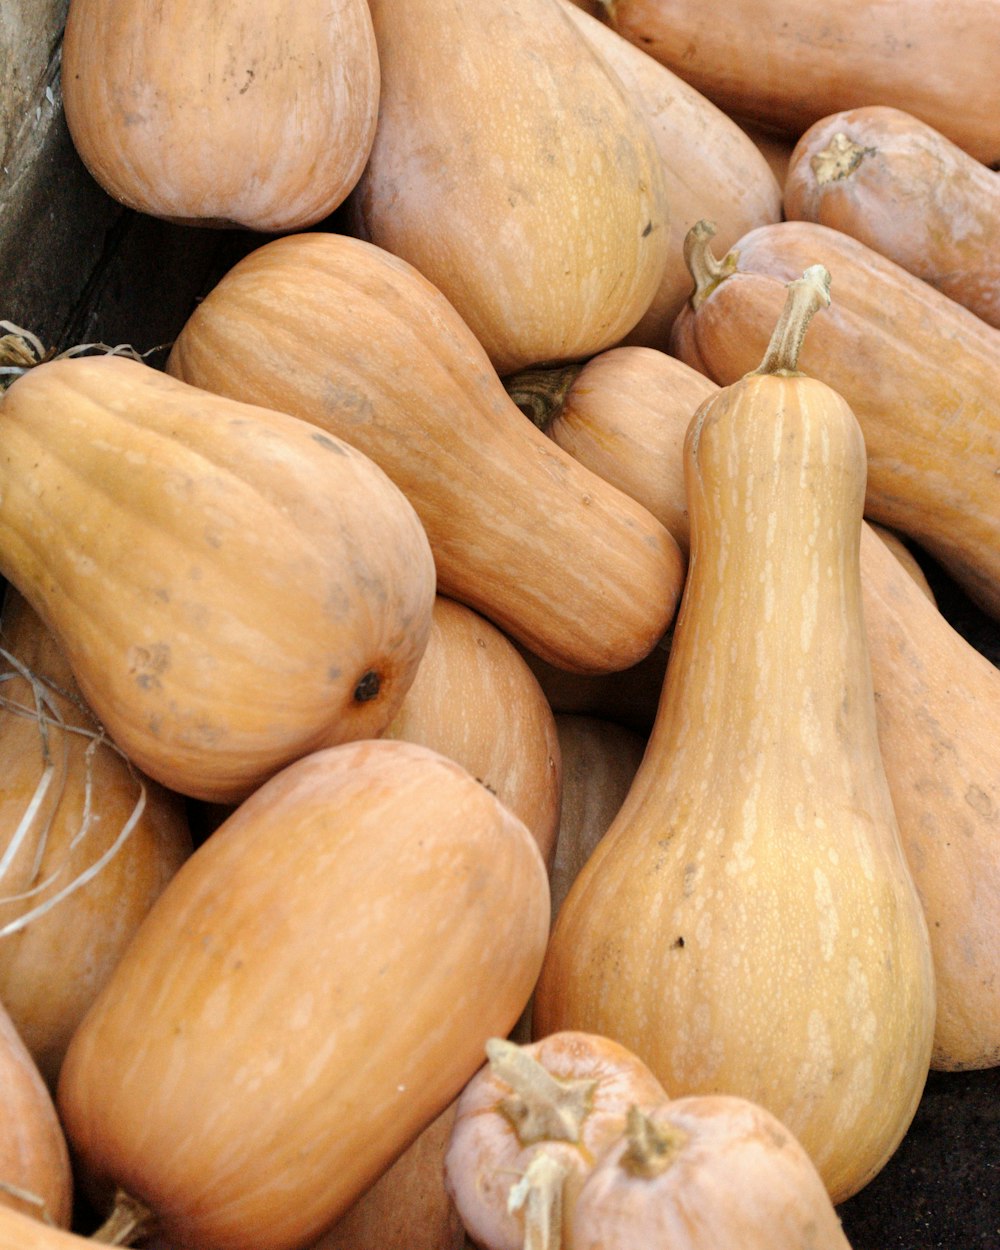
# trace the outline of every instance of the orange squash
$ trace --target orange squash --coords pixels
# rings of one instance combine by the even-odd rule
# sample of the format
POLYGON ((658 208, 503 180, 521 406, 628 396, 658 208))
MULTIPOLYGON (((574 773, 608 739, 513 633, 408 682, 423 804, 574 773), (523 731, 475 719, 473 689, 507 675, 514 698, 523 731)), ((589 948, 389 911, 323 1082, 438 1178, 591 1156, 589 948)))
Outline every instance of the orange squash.
POLYGON ((672 1095, 727 1093, 759 1102, 788 1127, 810 1155, 836 1203, 858 1190, 885 1164, 910 1124, 927 1076, 934 1034, 935 986, 926 921, 906 862, 881 757, 861 601, 859 556, 866 455, 858 422, 842 397, 795 368, 806 320, 825 295, 819 266, 794 284, 760 368, 701 404, 688 430, 685 471, 691 521, 691 558, 656 723, 629 795, 571 889, 557 917, 533 1003, 536 1034, 575 1027, 612 1036, 644 1059, 672 1095))
POLYGON ((73 1184, 67 1145, 48 1088, 8 1014, 0 1004, 0 1212, 14 1210, 57 1227, 68 1227, 72 1212, 73 1184))
POLYGON ((551 707, 530 667, 506 636, 477 612, 439 595, 434 607, 430 637, 413 683, 383 736, 421 743, 456 761, 496 795, 534 834, 545 863, 551 863, 561 811, 562 773, 559 737, 551 707))
POLYGON ((1000 160, 1000 136, 996 127, 1000 98, 994 51, 1000 41, 1000 10, 979 0, 952 0, 946 7, 932 0, 909 0, 902 29, 900 12, 892 6, 829 6, 821 0, 752 0, 730 10, 722 22, 709 7, 694 0, 603 0, 611 26, 669 67, 727 112, 781 128, 797 137, 813 122, 837 111, 876 103, 903 109, 933 125, 986 165, 1000 160))
POLYGON ((683 258, 683 240, 690 227, 707 216, 715 222, 721 246, 728 246, 753 227, 782 219, 781 189, 758 145, 719 108, 672 71, 606 25, 565 0, 559 0, 582 34, 618 77, 647 120, 661 162, 669 211, 667 262, 655 296, 638 323, 621 340, 626 343, 664 348, 672 322, 690 293, 690 277, 683 258))
POLYGON ((1000 386, 1000 332, 899 265, 841 231, 806 221, 788 221, 750 231, 720 262, 711 255, 708 232, 701 232, 688 249, 697 285, 690 301, 674 323, 670 351, 723 386, 744 375, 763 350, 783 297, 783 284, 810 263, 821 263, 832 273, 838 298, 811 332, 803 348, 802 369, 844 395, 862 426, 869 460, 865 515, 904 534, 932 555, 985 611, 1000 618, 1000 386))
POLYGON ((790 218, 817 222, 848 234, 918 276, 996 328, 1000 326, 1000 177, 932 126, 899 109, 871 106, 842 111, 815 122, 800 138, 792 154, 784 191, 785 213, 790 218))
POLYGON ((649 653, 671 622, 683 582, 684 562, 672 537, 646 510, 574 461, 523 419, 476 339, 448 301, 410 265, 373 244, 345 236, 313 232, 271 241, 239 261, 198 305, 176 339, 166 366, 173 375, 211 391, 290 412, 351 443, 377 462, 408 497, 422 521, 434 552, 439 592, 478 611, 547 660, 567 669, 598 673, 625 669, 649 653))
POLYGON ((511 1028, 531 993, 549 930, 548 878, 536 844, 523 824, 461 767, 423 746, 391 740, 365 740, 329 748, 298 760, 261 786, 194 853, 163 892, 70 1044, 58 1085, 58 1108, 87 1189, 95 1195, 120 1187, 151 1211, 167 1244, 210 1250, 292 1250, 316 1240, 344 1214, 457 1094, 478 1067, 486 1038, 511 1028))
POLYGON ((501 375, 535 363, 581 358, 616 342, 641 318, 657 290, 667 257, 669 209, 660 162, 643 114, 555 0, 482 0, 459 6, 448 0, 370 0, 383 83, 378 122, 370 159, 349 203, 353 232, 410 262, 446 295, 484 347, 501 375))
POLYGON ((378 56, 366 0, 339 0, 334 4, 303 0, 288 8, 264 4, 223 6, 203 0, 168 0, 152 9, 142 0, 71 0, 62 48, 62 86, 66 117, 76 149, 93 176, 111 196, 130 207, 156 216, 197 225, 236 225, 265 232, 302 228, 328 216, 345 198, 360 176, 374 137, 379 91, 378 56))
POLYGON ((653 1246, 669 1246, 671 1250, 713 1250, 738 1246, 743 1250, 851 1250, 835 1210, 814 1165, 791 1133, 769 1111, 745 1099, 718 1095, 678 1098, 646 1112, 633 1108, 624 1134, 604 1155, 582 1187, 570 1211, 570 1244, 577 1250, 646 1250, 653 1246))
POLYGON ((0 997, 45 1080, 53 1087, 69 1038, 156 897, 193 848, 181 797, 140 776, 113 746, 79 695, 66 659, 34 611, 12 586, 7 587, 0 622, 0 764, 3 778, 0 805, 0 997))
POLYGON ((386 727, 413 679, 429 630, 435 590, 433 558, 422 526, 409 502, 376 465, 352 447, 292 417, 209 394, 145 365, 115 356, 79 357, 42 363, 17 380, 3 396, 0 418, 0 569, 32 605, 59 643, 87 703, 134 765, 172 790, 213 801, 237 801, 284 764, 323 742, 369 736, 386 727))
POLYGON ((47 1224, 41 1220, 6 1207, 0 1202, 0 1250, 89 1250, 93 1250, 94 1243, 90 1239, 47 1224))

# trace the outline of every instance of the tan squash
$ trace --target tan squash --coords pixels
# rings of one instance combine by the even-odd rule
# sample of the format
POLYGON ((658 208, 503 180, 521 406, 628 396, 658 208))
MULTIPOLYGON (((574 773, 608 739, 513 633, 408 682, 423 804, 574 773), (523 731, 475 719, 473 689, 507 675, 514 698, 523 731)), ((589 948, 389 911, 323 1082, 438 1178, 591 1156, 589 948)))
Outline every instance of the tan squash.
POLYGON ((868 454, 866 516, 906 535, 935 558, 985 611, 1000 619, 1000 405, 1000 332, 914 275, 843 232, 811 222, 789 221, 751 231, 721 261, 712 256, 707 233, 698 231, 688 250, 697 286, 691 300, 674 323, 670 351, 724 386, 741 377, 761 354, 783 298, 783 284, 814 260, 834 274, 836 301, 810 334, 802 352, 802 370, 830 385, 847 399, 862 426, 868 454))
POLYGON ((769 165, 780 187, 783 191, 793 150, 798 137, 738 116, 736 120, 740 127, 757 146, 769 165))
POLYGON ((601 353, 582 365, 559 370, 525 372, 507 380, 505 384, 513 399, 556 444, 587 467, 644 505, 669 531, 686 555, 689 543, 689 523, 684 495, 682 447, 687 426, 699 404, 718 390, 717 384, 689 365, 663 351, 643 346, 624 346, 601 353))
POLYGON ((190 858, 160 897, 70 1044, 58 1085, 58 1109, 89 1192, 122 1188, 152 1211, 165 1242, 207 1250, 292 1250, 316 1240, 344 1214, 447 1105, 479 1066, 486 1038, 510 1029, 527 1000, 539 968, 549 927, 548 880, 537 845, 523 824, 461 767, 423 746, 391 740, 368 740, 335 746, 298 760, 259 788, 190 858))
POLYGON ((67 1145, 48 1088, 8 1013, 0 1003, 0 1212, 14 1210, 57 1227, 68 1228, 72 1214, 73 1182, 67 1145))
POLYGON ((47 1224, 41 1220, 6 1207, 0 1202, 0 1250, 89 1250, 93 1250, 94 1243, 88 1238, 47 1224))
POLYGON ((140 775, 110 742, 80 696, 65 657, 26 600, 7 585, 0 622, 0 922, 0 996, 34 1062, 52 1088, 70 1036, 156 898, 193 847, 181 797, 140 775))
POLYGON ((656 725, 623 808, 571 888, 557 919, 533 1002, 536 1034, 574 1027, 611 1035, 646 1061, 672 1096, 723 1092, 757 1101, 785 1124, 808 1152, 836 1203, 862 1188, 889 1159, 912 1120, 928 1072, 935 1018, 934 976, 926 922, 905 859, 878 743, 873 692, 862 614, 859 556, 865 473, 864 443, 857 421, 840 395, 795 368, 803 327, 825 292, 819 265, 794 283, 760 368, 703 403, 690 426, 684 457, 691 522, 691 559, 656 725))
POLYGON ((621 808, 642 758, 646 742, 645 735, 627 727, 601 718, 578 714, 560 713, 555 716, 563 768, 562 804, 551 874, 552 914, 554 919, 574 880, 621 808))
POLYGON ((669 209, 660 163, 645 117, 555 0, 479 0, 474 6, 443 0, 369 0, 379 52, 382 85, 378 124, 370 159, 349 203, 352 231, 410 262, 444 293, 478 338, 501 375, 531 364, 579 359, 618 342, 643 315, 657 290, 667 257, 669 209))
MULTIPOLYGON (((874 522, 867 522, 868 527, 874 532, 893 554, 931 603, 937 606, 936 596, 928 580, 924 569, 912 548, 903 537, 893 530, 874 522)), ((862 554, 862 572, 863 582, 866 575, 864 556, 862 554)))
POLYGON ((726 21, 698 0, 603 0, 611 26, 680 75, 727 112, 783 129, 798 137, 811 123, 840 110, 873 104, 902 108, 936 127, 986 165, 1000 160, 1000 138, 995 121, 1000 112, 1000 89, 994 52, 1000 41, 1000 10, 979 0, 952 0, 946 7, 932 0, 910 0, 904 14, 892 5, 832 7, 820 0, 753 0, 727 12, 726 21))
POLYGON ((463 1250, 464 1229, 444 1181, 444 1158, 457 1110, 457 1098, 424 1130, 399 1158, 329 1231, 311 1246, 311 1250, 366 1250, 370 1247, 379 1250, 463 1250))
POLYGON ((352 444, 376 461, 409 498, 425 526, 435 558, 439 592, 472 607, 547 660, 567 669, 594 672, 622 670, 647 655, 672 621, 684 576, 683 558, 667 531, 640 506, 574 461, 525 421, 507 394, 481 346, 447 300, 408 263, 369 243, 341 235, 312 232, 271 241, 237 263, 199 304, 177 337, 166 366, 171 373, 208 390, 287 411, 352 444))
POLYGON ((430 636, 413 684, 383 736, 421 743, 458 762, 497 796, 533 833, 546 864, 551 863, 560 818, 562 771, 559 739, 553 713, 538 681, 519 652, 503 633, 472 609, 439 595, 434 607, 430 636))
POLYGON ((622 340, 627 343, 665 348, 671 324, 690 293, 691 280, 683 256, 683 240, 690 227, 707 216, 715 222, 721 246, 729 246, 753 227, 782 219, 781 191, 768 163, 755 142, 719 108, 672 71, 605 24, 589 16, 567 0, 559 0, 583 35, 612 69, 647 120, 660 159, 670 212, 668 253, 665 269, 655 296, 639 322, 622 340))
POLYGON ((801 136, 792 154, 783 198, 787 217, 816 222, 848 234, 930 284, 996 328, 1000 328, 1000 174, 986 167, 938 130, 901 109, 873 106, 844 110, 816 122, 801 136))
POLYGON ((293 7, 256 3, 225 7, 206 0, 166 0, 152 8, 142 0, 71 0, 62 48, 62 87, 67 121, 76 149, 93 176, 111 196, 130 207, 155 216, 196 225, 236 225, 265 232, 303 228, 329 215, 346 197, 360 175, 374 138, 379 92, 378 55, 366 0, 300 0, 293 7))
POLYGON ((463 1222, 476 1245, 486 1250, 559 1250, 563 1224, 581 1184, 600 1156, 623 1130, 630 1105, 654 1106, 667 1096, 660 1083, 638 1057, 608 1037, 567 1030, 522 1046, 498 1037, 487 1042, 488 1063, 467 1084, 460 1097, 445 1160, 445 1178, 463 1222))
POLYGON ((746 1099, 716 1095, 675 1099, 645 1113, 634 1107, 622 1138, 607 1151, 586 1181, 571 1209, 570 1244, 577 1250, 647 1250, 653 1246, 669 1246, 671 1250, 713 1250, 738 1246, 742 1250, 851 1250, 838 1217, 816 1168, 792 1134, 770 1112, 746 1099))
POLYGON ((349 445, 289 416, 209 394, 142 364, 114 356, 80 357, 42 363, 10 386, 0 406, 0 569, 37 611, 63 650, 83 696, 119 747, 147 775, 184 794, 217 801, 237 801, 284 764, 319 744, 377 734, 393 716, 413 678, 429 632, 435 589, 433 558, 421 524, 409 502, 374 463, 349 445))

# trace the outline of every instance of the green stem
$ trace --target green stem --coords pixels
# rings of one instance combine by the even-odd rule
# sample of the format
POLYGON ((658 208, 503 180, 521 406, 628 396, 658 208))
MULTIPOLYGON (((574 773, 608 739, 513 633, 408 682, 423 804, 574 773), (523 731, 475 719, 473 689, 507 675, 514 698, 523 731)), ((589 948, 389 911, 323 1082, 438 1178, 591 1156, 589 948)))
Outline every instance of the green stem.
POLYGON ((806 331, 815 313, 830 303, 830 274, 824 266, 817 264, 806 269, 802 276, 786 284, 788 296, 760 366, 752 371, 753 375, 776 374, 798 374, 798 358, 806 331))
POLYGON ((492 1071, 512 1088, 513 1094, 500 1102, 500 1110, 510 1120, 523 1146, 543 1141, 579 1142, 583 1124, 592 1107, 593 1092, 597 1085, 595 1080, 558 1080, 521 1047, 505 1039, 493 1038, 486 1043, 486 1052, 492 1071))
POLYGON ((527 369, 503 379, 505 389, 518 408, 542 431, 546 432, 553 421, 561 412, 566 396, 583 367, 581 363, 558 368, 538 369, 527 369))

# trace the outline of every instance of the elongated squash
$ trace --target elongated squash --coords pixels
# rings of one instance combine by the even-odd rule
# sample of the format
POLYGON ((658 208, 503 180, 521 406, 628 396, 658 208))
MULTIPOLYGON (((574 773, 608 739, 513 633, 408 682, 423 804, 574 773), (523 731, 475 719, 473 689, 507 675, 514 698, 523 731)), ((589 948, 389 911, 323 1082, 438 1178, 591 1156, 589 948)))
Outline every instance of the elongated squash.
POLYGON ((762 353, 783 296, 783 285, 814 259, 834 274, 838 298, 804 344, 801 368, 844 395, 862 426, 869 459, 865 515, 907 535, 929 552, 985 611, 1000 619, 1000 338, 1000 331, 863 243, 827 226, 805 221, 788 221, 750 231, 719 261, 710 254, 708 234, 695 228, 688 252, 697 283, 692 298, 673 324, 670 351, 723 386, 741 377, 762 353))
POLYGON ((84 1184, 95 1199, 119 1187, 150 1210, 165 1243, 208 1250, 292 1250, 318 1240, 452 1101, 479 1066, 486 1038, 510 1030, 535 984, 549 929, 548 878, 536 844, 523 824, 461 767, 423 746, 391 740, 365 740, 322 750, 293 763, 255 791, 194 853, 163 892, 71 1043, 60 1076, 57 1103, 84 1184))
POLYGON ((576 880, 559 913, 533 1003, 536 1034, 577 1027, 613 1036, 645 1060, 671 1094, 728 1093, 757 1101, 786 1125, 808 1152, 836 1203, 860 1189, 890 1157, 912 1120, 928 1072, 935 1020, 934 975, 926 922, 905 860, 878 744, 872 683, 862 614, 859 556, 865 473, 864 443, 856 419, 840 395, 794 368, 805 319, 799 298, 822 299, 821 266, 796 281, 760 368, 703 403, 691 423, 684 451, 691 518, 690 565, 657 719, 642 763, 620 813, 576 880))
POLYGON ((664 349, 673 320, 690 293, 690 277, 683 258, 683 240, 690 226, 708 216, 716 223, 720 246, 728 246, 753 227, 782 219, 781 190, 769 164, 752 139, 719 108, 679 76, 605 24, 596 20, 566 0, 559 0, 586 39, 614 71, 647 120, 661 162, 669 210, 667 262, 655 296, 640 320, 621 341, 664 349))
POLYGON ((379 93, 378 55, 366 0, 299 0, 292 7, 255 3, 226 6, 207 0, 164 0, 152 7, 143 0, 71 0, 62 51, 62 83, 66 117, 76 149, 93 176, 110 195, 130 207, 160 217, 198 225, 234 224, 264 232, 302 228, 326 217, 345 199, 360 175, 374 139, 379 93))
POLYGON ((139 774, 112 744, 80 695, 65 657, 28 602, 8 584, 0 620, 0 866, 0 998, 45 1080, 53 1088, 69 1038, 155 899, 193 848, 182 798, 139 774))
POLYGON ((1000 40, 1000 9, 980 0, 952 0, 945 6, 934 0, 909 0, 904 13, 891 5, 830 6, 822 0, 741 0, 722 15, 696 0, 603 0, 611 26, 668 66, 728 112, 784 129, 797 137, 813 122, 839 110, 873 104, 893 106, 912 113, 940 130, 986 165, 1000 161, 1000 137, 996 124, 1000 101, 995 52, 1000 40))
POLYGON ((816 122, 801 136, 792 153, 784 190, 786 216, 816 222, 847 233, 958 301, 995 328, 1000 328, 1000 177, 937 130, 903 110, 874 106, 845 110, 816 122))
POLYGON ((214 392, 287 411, 352 444, 378 463, 412 503, 432 544, 439 592, 480 612, 542 657, 565 669, 605 673, 628 667, 649 654, 674 617, 685 565, 673 537, 646 510, 574 461, 523 419, 470 329, 443 295, 409 264, 369 242, 313 231, 271 241, 239 261, 198 305, 177 337, 167 363, 169 373, 214 392))
POLYGON ((114 356, 80 357, 39 364, 9 388, 0 406, 0 569, 30 603, 59 642, 87 704, 135 766, 173 790, 210 801, 235 801, 317 743, 372 736, 387 725, 412 681, 429 632, 435 589, 433 559, 425 533, 410 503, 369 458, 296 418, 213 395, 137 362, 114 356))
POLYGON ((644 115, 555 0, 479 0, 474 4, 455 4, 450 0, 369 0, 379 53, 382 86, 378 123, 370 158, 349 203, 353 232, 410 262, 447 296, 484 347, 501 375, 531 364, 581 358, 621 340, 645 312, 658 287, 667 257, 669 208, 660 162, 644 115))

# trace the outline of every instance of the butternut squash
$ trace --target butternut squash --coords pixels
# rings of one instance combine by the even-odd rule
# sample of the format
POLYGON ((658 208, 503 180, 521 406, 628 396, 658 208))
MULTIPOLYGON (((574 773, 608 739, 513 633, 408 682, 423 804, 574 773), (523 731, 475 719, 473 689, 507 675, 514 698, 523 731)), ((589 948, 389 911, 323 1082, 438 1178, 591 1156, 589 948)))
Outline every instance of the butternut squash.
POLYGON ((670 351, 724 386, 743 375, 762 352, 782 298, 783 284, 814 259, 833 273, 839 297, 803 345, 802 369, 844 395, 862 426, 868 455, 867 517, 903 533, 932 555, 985 611, 1000 619, 1000 338, 1000 332, 899 265, 840 231, 811 222, 788 221, 750 231, 720 262, 710 254, 707 232, 696 230, 689 251, 697 289, 673 326, 670 351))
POLYGON ((138 774, 110 742, 80 696, 65 657, 26 600, 8 584, 0 620, 0 846, 0 998, 48 1086, 53 1088, 68 1040, 156 898, 192 849, 192 839, 181 797, 138 774))
POLYGON ((743 1250, 802 1250, 806 1246, 824 1250, 851 1250, 835 1210, 812 1161, 791 1133, 767 1110, 743 1098, 711 1095, 675 1099, 645 1113, 633 1107, 623 1137, 610 1148, 584 1183, 570 1213, 573 1250, 647 1250, 652 1246, 668 1246, 673 1250, 710 1250, 739 1246, 743 1250))
POLYGON ((784 209, 789 218, 817 222, 850 235, 938 289, 997 329, 1000 323, 1000 177, 932 126, 899 109, 872 105, 843 111, 817 121, 801 136, 791 156, 784 192, 784 209))
POLYGON ((57 1105, 86 1190, 96 1198, 118 1187, 148 1208, 165 1243, 208 1250, 292 1250, 314 1242, 340 1218, 455 1097, 477 1069, 486 1039, 511 1027, 532 992, 549 930, 548 878, 536 844, 524 825, 461 767, 423 746, 391 740, 364 740, 326 749, 298 760, 262 785, 196 850, 161 895, 71 1042, 60 1076, 57 1105))
POLYGON ((286 411, 352 444, 376 461, 411 501, 426 530, 435 559, 438 591, 481 613, 539 655, 561 667, 590 673, 626 669, 649 653, 671 623, 683 583, 684 563, 674 539, 648 512, 573 460, 527 423, 508 396, 480 344, 444 296, 412 266, 369 242, 316 231, 271 241, 237 262, 196 308, 173 344, 167 371, 207 390, 286 411))
POLYGON ((751 138, 719 108, 672 71, 606 25, 566 0, 559 0, 583 35, 619 78, 647 121, 661 162, 670 212, 668 229, 669 243, 665 268, 654 298, 640 320, 623 338, 624 343, 664 348, 672 322, 690 293, 690 277, 683 259, 683 240, 690 226, 708 216, 716 223, 720 246, 728 246, 753 227, 782 219, 781 190, 765 157, 751 138))
POLYGON ((258 3, 224 7, 206 0, 166 0, 152 8, 141 0, 71 0, 62 48, 62 87, 67 121, 76 150, 97 182, 115 199, 144 213, 194 225, 236 225, 265 232, 304 228, 329 215, 345 198, 360 176, 374 137, 379 95, 379 65, 370 15, 365 0, 303 0, 292 7, 258 3))
POLYGON ((793 284, 759 369, 704 402, 691 422, 685 448, 685 478, 691 517, 690 564, 658 714, 642 763, 620 813, 575 881, 558 915, 534 999, 535 1035, 572 1027, 610 1035, 644 1059, 672 1096, 724 1092, 760 1103, 798 1137, 837 1203, 863 1187, 891 1156, 912 1119, 927 1076, 935 1022, 934 975, 926 921, 906 863, 878 744, 872 681, 862 615, 859 557, 866 454, 858 421, 836 391, 795 369, 807 319, 825 297, 830 276, 818 265, 793 284))
POLYGON ((0 1004, 0 1211, 13 1210, 57 1227, 68 1228, 72 1213, 73 1183, 67 1146, 49 1090, 7 1011, 0 1004))
POLYGON ((657 290, 667 257, 669 208, 660 162, 644 115, 555 0, 479 0, 475 5, 457 5, 448 0, 370 0, 381 71, 381 96, 377 129, 368 164, 349 201, 351 231, 408 261, 444 293, 474 333, 501 375, 535 363, 582 358, 616 342, 642 317, 657 290))
POLYGON ((906 110, 938 129, 986 165, 1000 160, 1000 138, 994 121, 1000 112, 1000 83, 997 79, 994 51, 1000 40, 1000 10, 976 0, 954 0, 945 7, 932 0, 910 0, 903 15, 892 6, 829 6, 821 0, 749 0, 727 11, 726 21, 695 0, 603 0, 611 26, 685 79, 727 112, 786 130, 798 137, 810 124, 834 112, 874 103, 906 110))
POLYGON ((93 1243, 90 1239, 50 1225, 32 1216, 7 1208, 0 1202, 0 1250, 89 1250, 93 1250, 93 1243))
POLYGON ((430 635, 413 683, 383 736, 421 743, 456 761, 496 795, 531 831, 547 864, 552 860, 561 811, 562 773, 559 738, 553 713, 538 681, 519 652, 503 633, 472 609, 440 595, 435 602, 430 635))
POLYGON ((215 396, 132 360, 109 355, 53 360, 31 369, 4 393, 0 418, 0 570, 32 605, 59 643, 87 704, 135 766, 170 789, 212 801, 237 801, 283 765, 321 742, 371 736, 387 725, 412 681, 429 632, 435 589, 434 558, 413 507, 373 462, 348 445, 293 417, 215 396))

